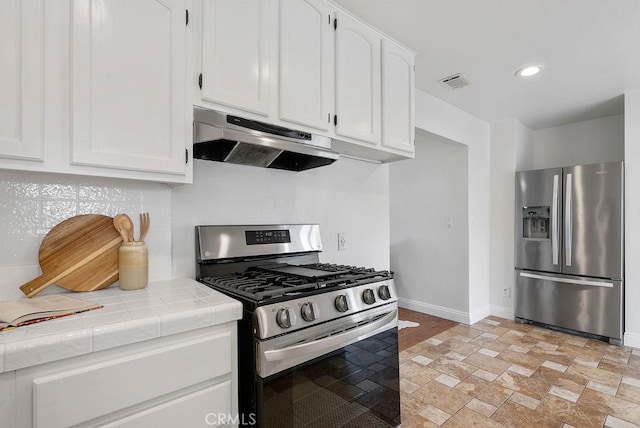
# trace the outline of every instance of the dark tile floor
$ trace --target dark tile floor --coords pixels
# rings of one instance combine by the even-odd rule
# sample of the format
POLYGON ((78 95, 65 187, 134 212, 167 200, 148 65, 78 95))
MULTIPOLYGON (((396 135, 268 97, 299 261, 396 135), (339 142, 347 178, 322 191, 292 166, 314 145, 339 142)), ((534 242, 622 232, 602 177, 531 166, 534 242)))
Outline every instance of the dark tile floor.
MULTIPOLYGON (((437 328, 421 323, 420 327, 408 327, 400 330, 400 363, 402 428, 443 426, 448 427, 629 427, 640 426, 640 350, 627 347, 618 347, 594 340, 527 325, 517 324, 510 320, 491 316, 471 326, 456 324, 428 337, 437 328), (426 337, 419 342, 410 344, 421 335, 426 337)), ((412 314, 403 310, 399 320, 408 320, 410 316, 418 317, 423 314, 412 314)), ((447 324, 443 321, 434 320, 441 327, 447 324)))

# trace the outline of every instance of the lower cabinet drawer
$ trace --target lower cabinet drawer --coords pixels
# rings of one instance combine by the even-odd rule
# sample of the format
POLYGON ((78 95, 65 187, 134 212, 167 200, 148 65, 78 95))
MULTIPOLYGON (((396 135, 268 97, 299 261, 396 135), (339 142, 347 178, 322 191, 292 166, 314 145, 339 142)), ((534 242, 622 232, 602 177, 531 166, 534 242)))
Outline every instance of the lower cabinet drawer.
POLYGON ((173 427, 184 427, 195 428, 199 427, 224 426, 228 423, 233 423, 231 411, 231 381, 226 381, 202 390, 135 414, 115 422, 103 425, 104 428, 173 427))
MULTIPOLYGON (((47 427, 67 427, 97 418, 219 377, 231 372, 231 331, 226 331, 213 335, 190 340, 143 352, 136 353, 110 360, 33 379, 33 425, 38 428, 47 427)), ((188 400, 190 406, 200 402, 188 400)))

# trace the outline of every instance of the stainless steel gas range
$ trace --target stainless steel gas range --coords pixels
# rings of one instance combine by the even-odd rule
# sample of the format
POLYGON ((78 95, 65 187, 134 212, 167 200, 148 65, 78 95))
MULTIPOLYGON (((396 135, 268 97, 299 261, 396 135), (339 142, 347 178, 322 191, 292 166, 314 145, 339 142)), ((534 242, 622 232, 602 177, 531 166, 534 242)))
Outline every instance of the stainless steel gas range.
POLYGON ((263 427, 351 427, 398 426, 400 422, 397 295, 391 272, 358 267, 319 263, 319 254, 322 250, 319 226, 311 224, 291 225, 196 226, 197 279, 208 286, 235 298, 243 303, 244 312, 238 328, 240 422, 263 427))

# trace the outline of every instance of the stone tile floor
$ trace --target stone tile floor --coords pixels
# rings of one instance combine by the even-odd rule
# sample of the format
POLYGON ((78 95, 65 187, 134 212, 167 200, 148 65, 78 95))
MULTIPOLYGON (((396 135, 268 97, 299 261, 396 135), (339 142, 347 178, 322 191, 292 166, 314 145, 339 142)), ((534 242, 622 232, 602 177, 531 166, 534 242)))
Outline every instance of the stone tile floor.
POLYGON ((459 324, 400 352, 402 428, 443 426, 448 427, 627 427, 640 426, 640 349, 614 346, 603 342, 532 326, 517 324, 510 320, 491 316, 471 326, 459 324))

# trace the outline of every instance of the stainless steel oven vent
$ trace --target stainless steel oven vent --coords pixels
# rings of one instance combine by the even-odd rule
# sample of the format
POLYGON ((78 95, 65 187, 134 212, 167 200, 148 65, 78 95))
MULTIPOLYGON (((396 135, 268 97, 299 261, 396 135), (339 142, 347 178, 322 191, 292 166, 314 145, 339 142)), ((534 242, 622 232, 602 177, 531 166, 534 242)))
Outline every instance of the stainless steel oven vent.
POLYGON ((340 156, 331 150, 331 139, 326 137, 225 114, 217 111, 194 107, 194 158, 258 167, 296 171, 301 171, 331 164, 340 156))

